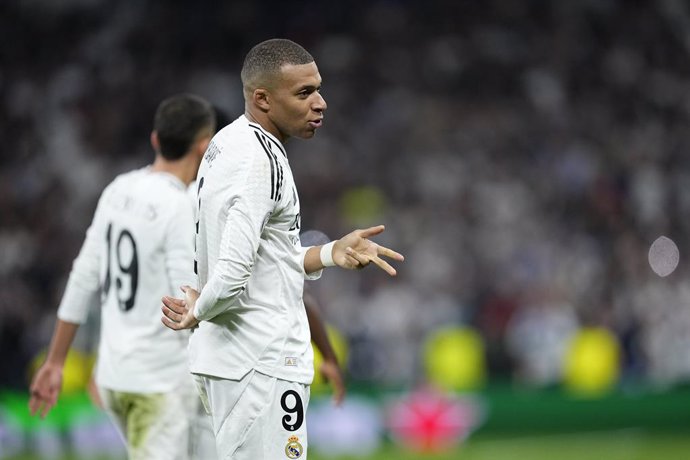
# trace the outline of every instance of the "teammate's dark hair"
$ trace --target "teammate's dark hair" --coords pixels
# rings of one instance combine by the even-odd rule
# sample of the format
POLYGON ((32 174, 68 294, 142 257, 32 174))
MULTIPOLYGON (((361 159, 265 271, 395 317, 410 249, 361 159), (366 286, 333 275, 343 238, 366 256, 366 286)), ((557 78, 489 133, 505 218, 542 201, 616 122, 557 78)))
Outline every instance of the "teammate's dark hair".
POLYGON ((216 118, 214 110, 211 104, 201 97, 190 94, 179 94, 170 97, 161 102, 158 107, 154 119, 154 129, 157 133, 160 145, 160 152, 163 157, 169 160, 181 159, 188 151, 192 144, 204 130, 208 130, 212 135, 215 131, 216 118))
POLYGON ((285 65, 299 65, 311 63, 315 59, 302 46, 288 39, 270 39, 255 45, 246 55, 241 73, 241 79, 245 90, 252 90, 259 85, 265 84, 275 76, 279 74, 281 67, 285 65))

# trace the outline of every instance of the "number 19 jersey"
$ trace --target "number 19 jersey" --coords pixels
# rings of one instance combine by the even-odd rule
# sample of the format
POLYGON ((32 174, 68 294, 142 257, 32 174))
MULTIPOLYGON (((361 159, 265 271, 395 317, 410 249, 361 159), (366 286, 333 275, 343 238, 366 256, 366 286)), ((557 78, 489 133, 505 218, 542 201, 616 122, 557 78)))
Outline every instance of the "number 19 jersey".
POLYGON ((92 222, 80 252, 74 263, 57 315, 64 322, 84 323, 90 306, 98 302, 102 306, 100 339, 96 380, 99 385, 110 390, 139 393, 169 392, 189 376, 187 354, 189 334, 172 331, 160 322, 161 297, 167 295, 180 297, 180 285, 196 286, 196 278, 193 272, 194 246, 194 223, 193 210, 183 183, 173 175, 144 168, 118 176, 102 193, 92 222))

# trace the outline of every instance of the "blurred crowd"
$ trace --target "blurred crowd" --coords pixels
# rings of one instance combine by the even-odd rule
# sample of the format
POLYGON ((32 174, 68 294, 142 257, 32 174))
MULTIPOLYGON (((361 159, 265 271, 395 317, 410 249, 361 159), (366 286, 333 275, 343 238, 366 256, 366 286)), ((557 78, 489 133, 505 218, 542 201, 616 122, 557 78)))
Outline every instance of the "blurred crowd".
MULTIPOLYGON (((287 147, 300 192, 303 230, 319 230, 334 239, 354 227, 382 223, 388 228, 378 241, 406 255, 394 280, 374 270, 329 273, 309 285, 320 302, 325 318, 347 338, 349 380, 407 386, 423 381, 422 346, 431 332, 453 324, 474 328, 484 341, 489 378, 511 378, 537 387, 559 383, 567 341, 583 326, 604 328, 615 335, 622 350, 621 383, 644 381, 668 386, 690 380, 690 257, 690 154, 690 6, 682 0, 547 0, 291 2, 242 0, 229 2, 62 0, 11 0, 0 2, 0 347, 4 351, 0 387, 26 388, 27 364, 49 341, 59 299, 102 188, 118 173, 147 164, 153 157, 148 141, 155 107, 162 98, 182 90, 201 94, 234 118, 244 110, 239 72, 244 54, 255 43, 274 36, 293 38, 313 53, 324 81, 322 93, 329 104, 324 126, 312 141, 291 140, 287 147), (646 263, 650 244, 661 234, 673 239, 680 249, 680 265, 670 276, 658 277, 646 263)), ((94 338, 86 336, 80 345, 90 347, 94 338)))

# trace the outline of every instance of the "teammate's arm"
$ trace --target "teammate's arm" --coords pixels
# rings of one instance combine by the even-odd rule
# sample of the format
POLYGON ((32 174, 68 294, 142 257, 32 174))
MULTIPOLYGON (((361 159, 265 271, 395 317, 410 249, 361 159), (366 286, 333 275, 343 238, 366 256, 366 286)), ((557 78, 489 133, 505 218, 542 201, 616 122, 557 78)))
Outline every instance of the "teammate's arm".
MULTIPOLYGON (((356 230, 333 242, 331 254, 332 264, 347 269, 360 269, 372 262, 391 276, 395 276, 397 272, 389 263, 380 258, 382 256, 403 262, 404 258, 401 254, 378 244, 368 239, 383 232, 385 227, 381 225, 364 229, 356 230)), ((306 273, 313 273, 331 264, 325 264, 321 257, 322 245, 309 248, 304 258, 304 269, 306 273)))
POLYGON ((56 403, 62 386, 63 370, 66 357, 80 324, 67 322, 58 319, 55 328, 46 360, 37 372, 32 381, 30 388, 30 395, 29 408, 32 416, 39 412, 43 419, 56 403))
POLYGON ((99 238, 106 236, 100 234, 100 227, 96 216, 86 233, 85 239, 79 254, 74 261, 63 297, 57 313, 58 317, 49 348, 46 360, 39 369, 31 382, 29 408, 32 415, 40 412, 41 417, 45 417, 56 403, 62 386, 62 377, 65 360, 80 324, 84 323, 87 319, 90 306, 95 303, 100 290, 99 273, 100 258, 99 253, 99 238))
POLYGON ((319 370, 327 381, 333 386, 334 395, 333 400, 337 405, 341 404, 345 396, 346 390, 341 369, 330 341, 316 301, 314 297, 305 291, 303 297, 305 307, 307 314, 311 335, 313 341, 323 357, 323 361, 319 370))

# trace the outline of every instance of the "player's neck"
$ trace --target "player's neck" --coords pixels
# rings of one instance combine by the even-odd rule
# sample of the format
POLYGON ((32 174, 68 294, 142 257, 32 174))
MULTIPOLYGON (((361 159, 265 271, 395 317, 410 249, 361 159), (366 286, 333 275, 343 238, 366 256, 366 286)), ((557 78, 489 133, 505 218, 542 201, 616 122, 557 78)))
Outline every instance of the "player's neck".
POLYGON ((151 171, 156 172, 166 172, 178 178, 187 186, 196 178, 196 168, 193 164, 189 155, 175 161, 168 160, 157 154, 151 167, 151 171))
POLYGON ((265 113, 258 110, 252 110, 246 107, 244 116, 251 122, 260 125, 263 129, 271 134, 284 145, 286 140, 280 131, 277 127, 269 118, 265 113))

